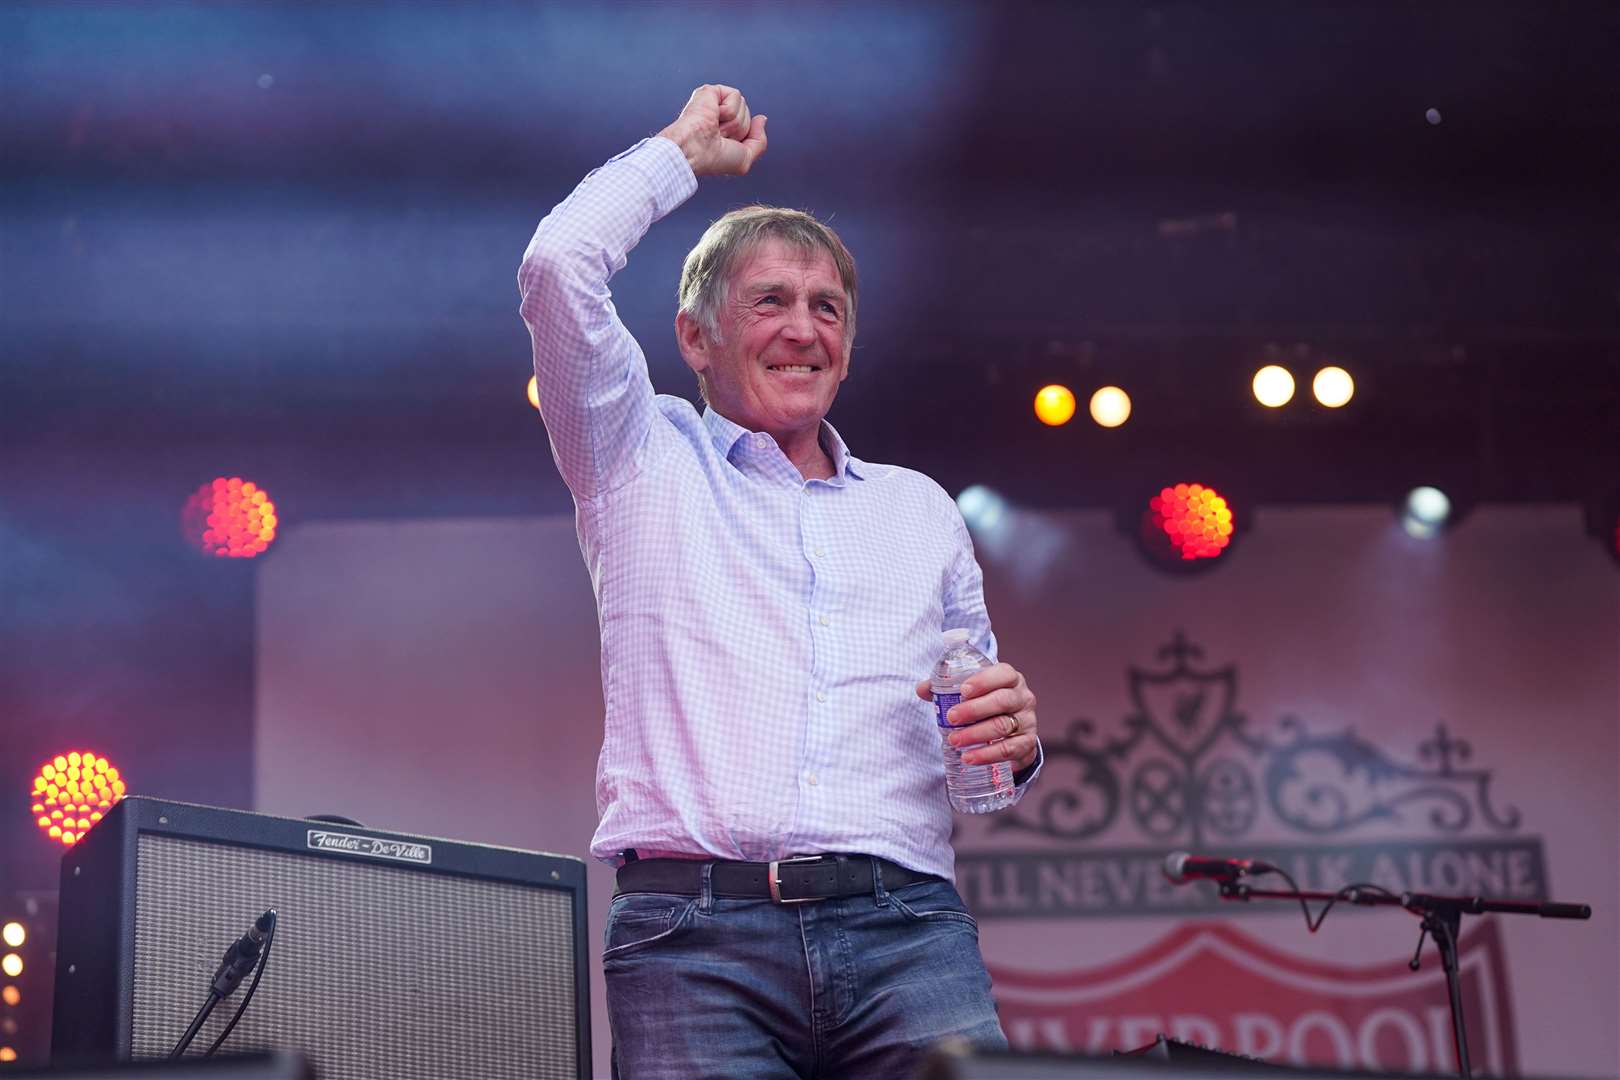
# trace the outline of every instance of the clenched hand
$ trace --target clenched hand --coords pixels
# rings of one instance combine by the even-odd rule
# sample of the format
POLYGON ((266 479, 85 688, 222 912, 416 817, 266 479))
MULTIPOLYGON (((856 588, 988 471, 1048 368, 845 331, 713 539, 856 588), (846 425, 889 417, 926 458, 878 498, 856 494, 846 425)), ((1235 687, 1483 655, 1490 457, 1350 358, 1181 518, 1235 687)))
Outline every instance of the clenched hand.
POLYGON ((752 116, 741 92, 734 87, 706 84, 696 89, 676 120, 657 134, 680 147, 695 175, 745 175, 766 148, 765 115, 752 116))

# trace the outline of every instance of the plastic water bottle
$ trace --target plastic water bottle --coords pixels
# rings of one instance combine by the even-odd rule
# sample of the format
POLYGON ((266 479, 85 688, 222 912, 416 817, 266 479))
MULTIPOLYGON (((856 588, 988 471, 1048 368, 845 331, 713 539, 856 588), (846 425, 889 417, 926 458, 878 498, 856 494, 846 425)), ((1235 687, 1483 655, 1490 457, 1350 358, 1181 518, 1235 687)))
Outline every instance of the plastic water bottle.
POLYGON ((944 650, 932 673, 932 692, 941 734, 949 801, 957 812, 969 814, 989 813, 1010 805, 1014 794, 1013 769, 1010 762, 1002 761, 989 764, 969 764, 962 761, 962 750, 974 748, 953 746, 947 739, 953 727, 946 718, 947 712, 961 700, 961 684, 974 673, 992 665, 991 661, 969 641, 969 630, 960 628, 943 631, 944 650))

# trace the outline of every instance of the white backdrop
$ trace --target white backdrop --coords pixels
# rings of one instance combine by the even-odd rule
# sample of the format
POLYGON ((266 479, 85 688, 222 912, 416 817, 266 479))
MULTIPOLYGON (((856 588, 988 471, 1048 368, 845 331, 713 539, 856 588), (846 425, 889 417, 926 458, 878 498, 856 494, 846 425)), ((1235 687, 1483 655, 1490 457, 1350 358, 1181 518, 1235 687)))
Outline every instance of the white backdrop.
MULTIPOLYGON (((1620 868, 1620 574, 1583 532, 1576 508, 1482 508, 1439 543, 1410 541, 1379 508, 1264 510, 1223 567, 1185 580, 1150 570, 1104 514, 1013 515, 1009 535, 977 537, 1002 655, 1025 670, 1040 696, 1042 730, 1059 752, 1014 819, 967 823, 958 836, 961 886, 976 910, 1009 1033, 1019 1045, 1114 1049, 1167 1029, 1283 1060, 1449 1068, 1435 1011, 1432 952, 1418 981, 1402 974, 1417 936, 1416 921, 1395 910, 1335 912, 1313 937, 1294 908, 1215 904, 1204 886, 1174 891, 1156 875, 1157 859, 1171 849, 1261 853, 1329 887, 1368 878, 1392 888, 1588 901, 1597 910, 1586 924, 1519 918, 1468 921, 1474 1057, 1490 1071, 1584 1075, 1620 1073, 1620 868)), ((378 827, 583 856, 595 821, 593 779, 601 712, 594 605, 569 518, 310 524, 288 531, 259 571, 256 804, 272 814, 344 813, 378 827)), ((593 955, 594 1058, 605 1075, 608 1045, 598 966, 593 955)), ((612 877, 593 866, 591 942, 596 948, 612 877)))

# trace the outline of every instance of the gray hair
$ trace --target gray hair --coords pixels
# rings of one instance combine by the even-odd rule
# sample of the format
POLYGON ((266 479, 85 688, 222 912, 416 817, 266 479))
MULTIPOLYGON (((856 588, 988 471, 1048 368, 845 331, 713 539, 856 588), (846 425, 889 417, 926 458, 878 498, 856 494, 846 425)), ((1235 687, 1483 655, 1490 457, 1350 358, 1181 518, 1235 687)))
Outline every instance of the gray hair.
POLYGON ((847 297, 845 344, 853 338, 856 320, 858 282, 855 261, 835 231, 806 212, 762 205, 752 205, 728 212, 711 224, 684 261, 678 292, 679 310, 696 320, 711 340, 720 341, 718 312, 726 299, 732 273, 741 258, 765 240, 774 239, 805 253, 824 251, 831 256, 847 297))

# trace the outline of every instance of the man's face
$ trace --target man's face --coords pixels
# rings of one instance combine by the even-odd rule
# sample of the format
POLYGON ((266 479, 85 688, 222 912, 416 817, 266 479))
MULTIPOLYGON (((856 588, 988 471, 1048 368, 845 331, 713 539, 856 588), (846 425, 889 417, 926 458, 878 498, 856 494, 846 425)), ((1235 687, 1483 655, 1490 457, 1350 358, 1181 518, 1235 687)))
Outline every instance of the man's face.
POLYGON ((718 314, 719 344, 700 337, 689 327, 679 335, 688 364, 705 376, 707 397, 713 409, 747 429, 769 432, 784 446, 794 435, 818 429, 849 369, 848 302, 831 255, 823 250, 800 251, 773 238, 765 240, 744 256, 732 275, 728 295, 718 314))

